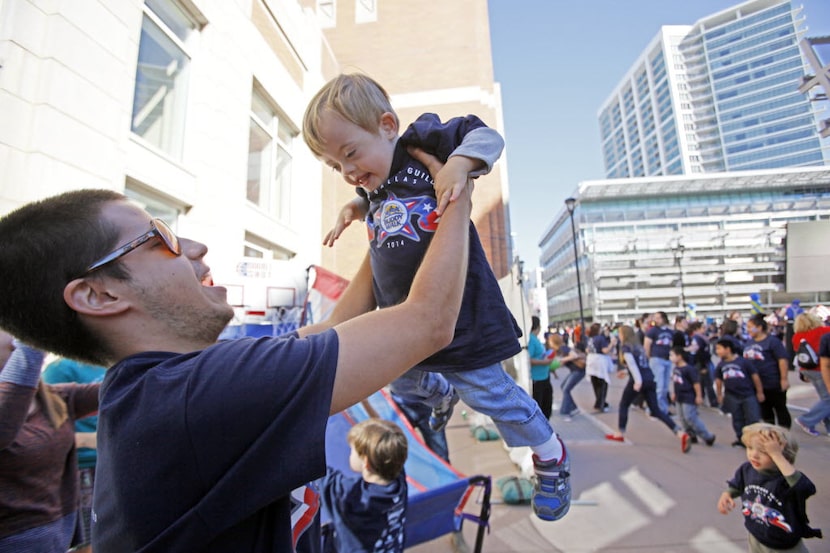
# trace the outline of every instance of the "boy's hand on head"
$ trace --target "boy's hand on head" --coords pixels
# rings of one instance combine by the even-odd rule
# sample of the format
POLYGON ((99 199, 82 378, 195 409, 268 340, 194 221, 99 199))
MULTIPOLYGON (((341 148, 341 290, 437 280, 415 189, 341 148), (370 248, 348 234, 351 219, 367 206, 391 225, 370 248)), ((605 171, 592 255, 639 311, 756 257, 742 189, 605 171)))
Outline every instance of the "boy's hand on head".
POLYGON ((758 438, 763 452, 772 457, 782 453, 783 449, 783 445, 774 433, 767 431, 759 432, 758 438))
POLYGON ((355 198, 346 204, 339 212, 334 227, 325 236, 322 245, 332 247, 344 230, 354 221, 364 219, 366 214, 366 202, 361 198, 355 198))

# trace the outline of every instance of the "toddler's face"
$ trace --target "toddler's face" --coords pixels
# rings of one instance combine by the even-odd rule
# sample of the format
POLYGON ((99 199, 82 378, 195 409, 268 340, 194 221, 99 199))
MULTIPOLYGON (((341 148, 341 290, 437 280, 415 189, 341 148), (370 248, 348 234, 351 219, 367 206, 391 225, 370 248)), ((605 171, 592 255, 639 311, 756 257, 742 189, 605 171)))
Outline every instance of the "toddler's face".
POLYGON ((358 473, 362 473, 364 463, 362 458, 358 454, 354 448, 355 447, 351 447, 350 450, 349 465, 352 470, 358 473))
POLYGON ((374 191, 384 184, 389 175, 397 139, 397 126, 392 114, 384 114, 378 124, 377 132, 369 132, 361 127, 344 119, 330 110, 325 110, 321 116, 319 127, 321 136, 324 141, 324 148, 320 158, 328 166, 341 173, 346 182, 354 186, 359 186, 368 192, 374 191))

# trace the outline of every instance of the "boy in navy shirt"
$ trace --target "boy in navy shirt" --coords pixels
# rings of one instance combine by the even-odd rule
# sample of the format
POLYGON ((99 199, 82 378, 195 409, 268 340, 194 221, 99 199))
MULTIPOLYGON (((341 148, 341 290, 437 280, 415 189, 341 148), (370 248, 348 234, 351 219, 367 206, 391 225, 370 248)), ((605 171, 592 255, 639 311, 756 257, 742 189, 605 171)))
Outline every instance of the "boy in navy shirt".
POLYGON ((391 421, 380 419, 367 419, 353 426, 347 434, 350 451, 349 465, 356 475, 347 475, 330 467, 327 475, 320 482, 322 508, 333 522, 335 550, 340 552, 399 553, 403 552, 405 519, 407 500, 407 485, 404 466, 408 453, 408 444, 405 436, 399 427, 391 421))
POLYGON ((748 534, 749 550, 761 552, 771 551, 808 552, 801 538, 823 537, 821 530, 810 528, 806 510, 806 500, 816 493, 816 488, 809 478, 794 467, 798 446, 785 428, 762 422, 745 426, 742 436, 748 460, 739 467, 733 479, 728 482, 728 489, 721 494, 717 506, 720 514, 728 514, 736 505, 735 499, 741 497, 741 509, 748 534))
POLYGON ((684 347, 674 345, 668 356, 673 365, 671 398, 678 406, 681 421, 684 428, 692 437, 692 442, 697 444, 697 437, 702 438, 707 446, 712 446, 716 437, 708 430, 698 414, 698 406, 703 403, 703 396, 697 368, 686 362, 684 347))
MULTIPOLYGON (((399 122, 386 92, 377 82, 361 74, 340 75, 324 86, 311 101, 304 116, 304 139, 314 154, 356 188, 357 198, 344 208, 337 226, 325 239, 330 244, 354 217, 366 217, 370 248, 365 262, 340 301, 352 302, 347 293, 353 288, 372 287, 375 305, 354 305, 354 316, 377 307, 389 309, 408 295, 411 282, 444 210, 470 178, 487 170, 496 156, 480 156, 470 142, 485 149, 492 141, 492 132, 475 116, 453 119, 444 124, 433 114, 424 114, 399 137, 399 122), (408 153, 407 145, 417 146, 446 162, 434 177, 408 153)), ((470 255, 462 308, 452 343, 408 372, 411 393, 424 385, 431 372, 441 372, 469 407, 492 418, 508 447, 530 446, 536 478, 532 501, 535 513, 544 520, 558 520, 566 514, 570 507, 569 459, 564 445, 537 404, 503 369, 500 362, 522 351, 517 338, 522 334, 504 301, 499 285, 488 263, 472 221, 469 227, 470 255)), ((411 321, 412 325, 430 324, 429 320, 411 321)))
POLYGON ((733 428, 737 438, 731 445, 735 447, 745 447, 741 440, 742 430, 745 425, 760 421, 760 403, 764 397, 761 381, 756 371, 749 361, 738 355, 736 342, 731 337, 723 337, 716 343, 716 353, 721 360, 716 370, 716 387, 718 402, 722 406, 724 411, 731 414, 733 428))

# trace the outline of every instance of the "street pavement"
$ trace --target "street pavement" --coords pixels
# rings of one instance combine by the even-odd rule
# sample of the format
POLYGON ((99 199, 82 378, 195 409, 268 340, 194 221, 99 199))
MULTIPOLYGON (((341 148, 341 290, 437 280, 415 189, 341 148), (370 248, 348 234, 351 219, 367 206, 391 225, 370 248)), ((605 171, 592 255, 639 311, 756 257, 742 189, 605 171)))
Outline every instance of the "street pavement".
MULTIPOLYGON (((743 518, 738 510, 723 516, 716 509, 716 501, 739 465, 746 460, 745 449, 729 446, 735 440, 730 418, 709 407, 701 407, 701 419, 718 438, 713 447, 695 443, 689 453, 682 454, 679 441, 664 425, 636 408, 631 408, 625 444, 605 440, 604 435, 616 428, 618 402, 626 380, 613 380, 608 395, 610 413, 592 413, 593 393, 587 378, 578 385, 573 396, 583 413, 566 422, 555 412, 550 422, 567 443, 571 455, 573 503, 568 515, 558 522, 544 522, 533 516, 529 505, 504 505, 495 484, 489 534, 485 536, 483 551, 491 553, 559 552, 564 553, 741 553, 747 550, 743 518)), ((810 437, 793 423, 792 434, 801 446, 795 465, 815 483, 818 493, 808 500, 807 510, 812 526, 822 528, 827 537, 804 542, 812 553, 830 552, 830 436, 810 437)), ((462 414, 467 408, 459 403, 447 429, 452 464, 466 475, 490 474, 494 481, 502 476, 521 474, 501 440, 478 442, 471 436, 469 425, 462 414)), ((800 382, 793 372, 788 400, 793 418, 808 408, 818 398, 811 385, 800 382)), ((448 535, 407 550, 416 553, 449 552, 455 550, 448 535)), ((475 542, 476 525, 465 521, 461 534, 471 551, 475 542)), ((555 404, 561 397, 558 380, 554 380, 555 404)), ((474 496, 469 511, 478 511, 474 496)))

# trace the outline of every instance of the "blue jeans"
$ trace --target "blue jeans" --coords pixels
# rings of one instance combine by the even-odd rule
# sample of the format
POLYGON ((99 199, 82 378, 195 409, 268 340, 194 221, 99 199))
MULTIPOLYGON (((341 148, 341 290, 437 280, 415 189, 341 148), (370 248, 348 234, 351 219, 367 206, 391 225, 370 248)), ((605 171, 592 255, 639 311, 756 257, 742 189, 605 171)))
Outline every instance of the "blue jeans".
POLYGON ((392 392, 407 400, 420 398, 425 403, 433 407, 439 404, 441 398, 450 392, 451 388, 444 388, 445 385, 452 385, 463 402, 473 410, 491 417, 502 438, 509 447, 536 446, 547 442, 553 434, 553 430, 536 401, 505 372, 500 362, 486 367, 472 370, 442 373, 429 372, 412 369, 394 381, 390 386, 392 392))
POLYGON ((813 405, 807 413, 798 417, 803 424, 811 428, 815 428, 818 423, 823 422, 828 433, 830 433, 830 394, 827 389, 821 374, 820 370, 801 370, 800 374, 805 376, 813 385, 819 397, 819 401, 813 405))
POLYGON ((670 360, 652 356, 649 360, 649 365, 654 375, 656 386, 657 403, 661 411, 668 413, 669 409, 668 397, 669 385, 671 381, 672 369, 672 365, 670 360))
POLYGON ((560 410, 560 414, 565 416, 573 412, 577 407, 571 393, 578 383, 584 378, 586 374, 585 370, 575 370, 571 369, 569 374, 566 376, 561 385, 562 393, 562 400, 560 410))
POLYGON ((449 463, 449 455, 445 429, 437 432, 431 429, 429 425, 429 420, 431 413, 431 408, 420 401, 409 401, 393 393, 392 398, 412 425, 419 430, 427 447, 440 457, 449 463))
POLYGON ((439 407, 443 399, 452 393, 452 387, 441 373, 423 371, 416 369, 411 369, 390 383, 390 390, 395 394, 407 402, 421 402, 432 408, 439 407))
POLYGON ((464 403, 472 409, 492 418, 502 438, 509 447, 536 446, 547 442, 553 435, 553 429, 534 399, 511 378, 503 369, 501 363, 496 363, 487 367, 465 371, 441 373, 448 382, 453 385, 464 403))
POLYGON ((693 403, 679 403, 679 412, 682 425, 686 431, 705 440, 709 440, 713 437, 699 417, 698 412, 698 406, 693 403))
POLYGON ((723 397, 723 410, 731 414, 732 425, 738 440, 741 440, 742 430, 745 425, 751 424, 760 421, 761 416, 759 403, 756 396, 752 395, 742 398, 730 393, 726 392, 723 397))

